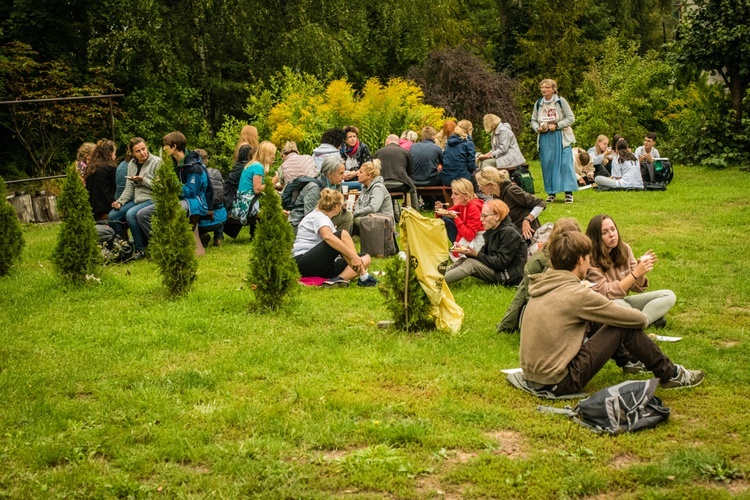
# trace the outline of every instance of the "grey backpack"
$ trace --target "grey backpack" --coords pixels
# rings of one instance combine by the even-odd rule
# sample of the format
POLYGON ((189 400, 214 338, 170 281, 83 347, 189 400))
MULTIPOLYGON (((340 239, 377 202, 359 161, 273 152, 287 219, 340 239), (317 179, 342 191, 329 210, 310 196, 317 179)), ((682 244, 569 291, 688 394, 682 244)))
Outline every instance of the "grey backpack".
POLYGON ((669 418, 670 409, 663 406, 660 398, 653 396, 659 383, 657 378, 647 380, 627 381, 598 391, 588 398, 581 400, 574 409, 561 409, 539 405, 538 411, 565 414, 580 424, 585 426, 598 433, 608 433, 614 435, 653 427, 669 418))

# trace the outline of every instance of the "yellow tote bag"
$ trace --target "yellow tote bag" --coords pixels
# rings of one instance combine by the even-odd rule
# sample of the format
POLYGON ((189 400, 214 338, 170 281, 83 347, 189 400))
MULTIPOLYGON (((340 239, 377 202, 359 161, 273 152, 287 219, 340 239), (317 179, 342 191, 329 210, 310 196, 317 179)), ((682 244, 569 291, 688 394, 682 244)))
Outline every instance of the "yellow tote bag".
POLYGON ((444 280, 444 276, 437 271, 438 265, 448 259, 448 239, 444 223, 438 219, 425 217, 413 209, 406 209, 402 212, 399 225, 403 247, 416 270, 416 276, 432 305, 431 315, 435 319, 436 327, 441 330, 456 333, 461 328, 464 315, 463 310, 455 301, 452 294, 444 280))

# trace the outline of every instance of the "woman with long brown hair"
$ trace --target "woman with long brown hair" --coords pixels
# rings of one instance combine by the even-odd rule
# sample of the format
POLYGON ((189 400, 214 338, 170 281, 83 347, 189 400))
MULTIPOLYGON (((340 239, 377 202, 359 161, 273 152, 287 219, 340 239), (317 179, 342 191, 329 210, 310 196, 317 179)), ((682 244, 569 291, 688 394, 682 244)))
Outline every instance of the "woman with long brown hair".
POLYGON ((101 139, 94 150, 84 172, 84 180, 95 220, 105 220, 112 209, 112 205, 115 200, 116 180, 116 146, 113 141, 106 139, 101 139))

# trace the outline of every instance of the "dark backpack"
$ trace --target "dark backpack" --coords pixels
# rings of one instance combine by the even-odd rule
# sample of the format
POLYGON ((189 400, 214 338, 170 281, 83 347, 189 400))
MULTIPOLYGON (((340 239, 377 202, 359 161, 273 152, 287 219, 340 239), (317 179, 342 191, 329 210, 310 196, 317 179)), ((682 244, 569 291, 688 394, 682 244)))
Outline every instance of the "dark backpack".
POLYGON ((598 433, 607 433, 615 435, 627 432, 634 432, 647 428, 651 428, 668 419, 670 414, 670 409, 663 406, 662 400, 654 395, 659 383, 658 379, 653 378, 648 380, 640 380, 626 381, 614 386, 603 389, 580 401, 574 409, 561 409, 550 407, 538 406, 539 411, 565 414, 580 424, 585 426, 598 433))
POLYGON ((97 237, 100 247, 102 258, 106 264, 124 262, 132 258, 134 253, 134 249, 132 245, 117 234, 116 229, 117 224, 122 224, 118 221, 101 221, 96 224, 97 237))
POLYGON ((641 176, 645 190, 655 190, 664 191, 673 178, 673 172, 671 163, 667 158, 657 160, 653 162, 641 162, 640 165, 641 176))
POLYGON ((290 183, 286 184, 282 192, 281 197, 282 208, 290 211, 297 207, 297 200, 302 189, 311 182, 315 182, 322 190, 324 186, 317 178, 302 176, 291 181, 290 183))
POLYGON ((530 194, 535 194, 534 184, 534 180, 530 172, 527 163, 522 165, 518 166, 511 176, 511 180, 525 191, 530 194))
POLYGON ((224 181, 221 173, 218 169, 212 168, 207 168, 207 173, 213 192, 213 205, 209 208, 212 210, 216 210, 220 208, 224 205, 224 181))
POLYGON ((671 163, 667 158, 662 159, 658 159, 654 161, 654 182, 663 182, 668 185, 673 180, 674 174, 671 163))

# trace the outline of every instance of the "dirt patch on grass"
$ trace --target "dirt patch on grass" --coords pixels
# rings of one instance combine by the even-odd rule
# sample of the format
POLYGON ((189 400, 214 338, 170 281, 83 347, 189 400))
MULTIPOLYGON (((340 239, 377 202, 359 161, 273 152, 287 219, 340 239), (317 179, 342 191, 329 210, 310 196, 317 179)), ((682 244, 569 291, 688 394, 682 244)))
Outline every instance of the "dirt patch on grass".
POLYGON ((719 346, 722 348, 731 348, 736 346, 740 344, 740 342, 736 340, 723 340, 718 342, 719 346))
POLYGON ((728 484, 726 488, 732 495, 736 495, 740 494, 745 493, 750 489, 750 482, 747 480, 735 480, 728 484))
POLYGON ((421 477, 417 480, 415 487, 416 492, 419 497, 431 497, 434 495, 447 500, 458 500, 464 497, 460 493, 450 492, 446 492, 441 486, 439 479, 433 475, 421 477))
POLYGON ((523 448, 525 448, 523 439, 519 433, 511 430, 501 430, 487 433, 485 435, 497 442, 501 447, 493 453, 507 456, 512 459, 519 458, 525 459, 527 455, 523 448))
POLYGON ((323 456, 324 459, 330 461, 334 461, 343 459, 349 452, 349 450, 331 450, 324 453, 323 456))
POLYGON ((625 454, 615 456, 610 463, 611 467, 618 470, 627 468, 638 463, 637 458, 631 455, 625 454))

